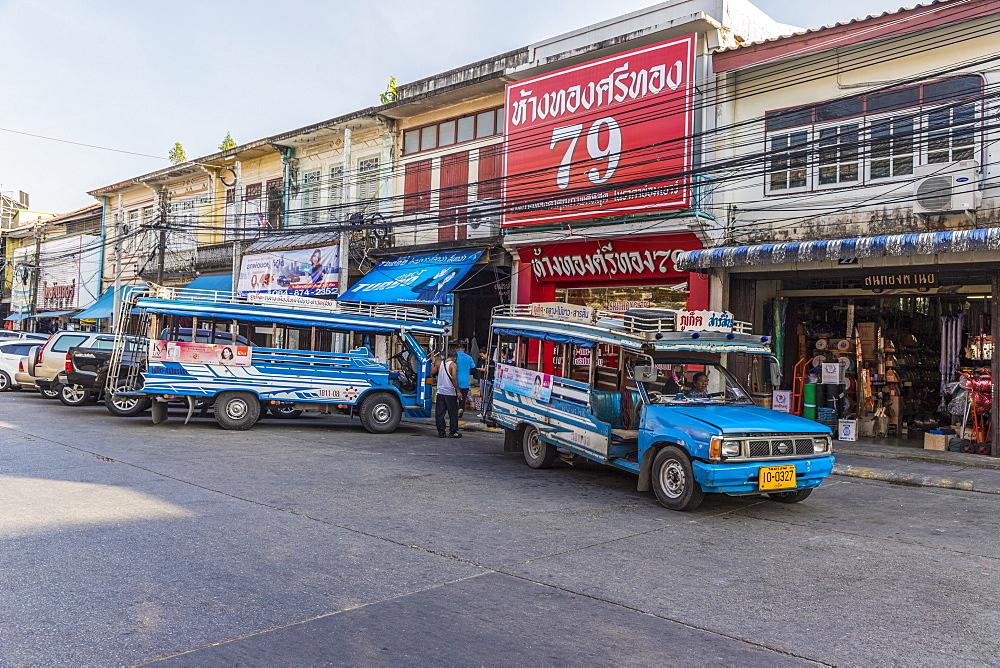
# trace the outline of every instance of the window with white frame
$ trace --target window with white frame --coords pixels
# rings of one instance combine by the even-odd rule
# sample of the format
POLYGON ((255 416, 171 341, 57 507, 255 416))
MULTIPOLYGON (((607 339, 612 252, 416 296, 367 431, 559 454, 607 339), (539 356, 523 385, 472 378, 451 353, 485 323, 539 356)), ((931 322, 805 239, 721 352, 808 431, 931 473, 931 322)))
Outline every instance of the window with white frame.
POLYGON ((977 75, 967 75, 911 86, 889 89, 808 106, 774 111, 766 113, 766 188, 770 195, 874 183, 911 176, 917 165, 936 164, 975 159, 979 150, 983 104, 983 79, 977 75))
POLYGON ((320 216, 321 170, 317 169, 302 173, 301 178, 299 196, 300 210, 298 218, 305 225, 313 225, 319 222, 320 216))
POLYGON ((374 156, 361 159, 357 162, 357 210, 363 212, 366 216, 377 212, 379 207, 378 197, 380 182, 380 156, 374 156))

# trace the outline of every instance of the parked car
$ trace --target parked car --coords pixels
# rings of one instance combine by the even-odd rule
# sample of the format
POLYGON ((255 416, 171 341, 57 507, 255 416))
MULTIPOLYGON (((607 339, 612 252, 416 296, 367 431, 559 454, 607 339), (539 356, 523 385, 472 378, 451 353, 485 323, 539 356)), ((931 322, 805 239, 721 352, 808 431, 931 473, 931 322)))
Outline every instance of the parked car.
MULTIPOLYGON (((147 400, 123 397, 117 399, 113 396, 105 393, 108 369, 116 338, 113 334, 105 334, 84 347, 70 347, 64 370, 56 376, 56 382, 60 389, 59 400, 66 405, 73 406, 81 405, 104 394, 105 403, 110 412, 118 416, 131 416, 136 415, 148 409, 151 403, 147 400)), ((131 366, 134 355, 146 355, 145 342, 136 339, 129 341, 123 353, 122 367, 131 366)))
POLYGON ((35 333, 12 330, 0 330, 0 342, 5 342, 13 340, 22 340, 38 342, 45 342, 51 335, 49 334, 35 333))
POLYGON ((5 339, 0 341, 0 391, 6 391, 20 387, 15 381, 21 359, 29 355, 34 347, 39 344, 29 339, 5 339))
POLYGON ((89 345, 102 337, 110 337, 105 333, 70 331, 61 331, 53 334, 39 349, 34 356, 29 356, 28 364, 24 374, 20 373, 14 378, 17 384, 30 383, 37 387, 40 393, 47 398, 58 398, 60 389, 56 382, 56 376, 65 369, 65 364, 68 358, 68 350, 72 347, 89 345))

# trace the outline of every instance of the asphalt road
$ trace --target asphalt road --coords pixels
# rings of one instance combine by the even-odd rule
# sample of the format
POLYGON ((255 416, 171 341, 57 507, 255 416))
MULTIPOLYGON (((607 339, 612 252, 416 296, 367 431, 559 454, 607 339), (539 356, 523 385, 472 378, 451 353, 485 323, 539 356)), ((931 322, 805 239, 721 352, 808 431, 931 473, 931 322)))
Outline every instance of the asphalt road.
POLYGON ((674 513, 658 506, 650 494, 635 492, 632 476, 591 465, 532 471, 493 434, 438 440, 432 428, 404 424, 393 436, 368 435, 357 423, 322 417, 263 421, 249 432, 225 432, 209 418, 184 427, 177 418, 155 428, 147 418, 117 419, 96 405, 73 409, 29 393, 0 393, 0 665, 121 665, 157 662, 169 665, 629 664, 646 665, 996 665, 1000 660, 1000 496, 834 477, 802 504, 787 506, 759 498, 712 497, 695 513, 674 513))

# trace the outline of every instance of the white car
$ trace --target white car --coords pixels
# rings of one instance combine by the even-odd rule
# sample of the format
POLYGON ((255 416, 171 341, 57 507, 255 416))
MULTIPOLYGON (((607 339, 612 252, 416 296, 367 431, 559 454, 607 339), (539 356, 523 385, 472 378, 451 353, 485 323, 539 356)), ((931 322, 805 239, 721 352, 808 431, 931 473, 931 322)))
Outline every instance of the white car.
POLYGON ((30 354, 31 349, 40 345, 40 341, 28 339, 9 339, 0 341, 0 391, 5 391, 17 388, 14 379, 19 370, 20 360, 30 354))

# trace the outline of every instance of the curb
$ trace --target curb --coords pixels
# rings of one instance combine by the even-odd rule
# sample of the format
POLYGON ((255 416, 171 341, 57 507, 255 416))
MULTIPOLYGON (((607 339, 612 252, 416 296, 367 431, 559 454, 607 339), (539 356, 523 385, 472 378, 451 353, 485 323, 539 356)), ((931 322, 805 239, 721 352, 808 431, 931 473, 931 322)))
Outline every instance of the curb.
POLYGON ((878 480, 901 485, 952 489, 964 491, 971 491, 988 494, 1000 494, 1000 486, 988 484, 972 480, 955 480, 928 475, 904 473, 882 469, 835 463, 833 469, 833 474, 872 480, 878 480))

